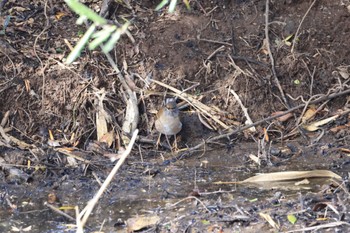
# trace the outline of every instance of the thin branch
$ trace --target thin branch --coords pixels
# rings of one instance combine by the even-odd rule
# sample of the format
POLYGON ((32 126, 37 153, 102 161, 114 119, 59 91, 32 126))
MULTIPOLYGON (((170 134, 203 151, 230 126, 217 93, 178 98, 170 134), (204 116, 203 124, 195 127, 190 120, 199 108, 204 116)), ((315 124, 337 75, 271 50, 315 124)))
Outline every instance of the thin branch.
POLYGON ((129 144, 127 148, 122 155, 120 159, 114 167, 102 185, 99 190, 95 195, 93 199, 91 200, 80 214, 79 217, 81 219, 81 225, 84 226, 95 205, 96 205, 98 201, 112 180, 119 169, 126 159, 127 157, 130 153, 134 144, 138 134, 138 130, 137 128, 134 132, 129 144))
POLYGON ((269 0, 266 0, 265 22, 265 36, 267 47, 268 52, 271 63, 271 69, 273 74, 274 80, 279 90, 284 103, 289 110, 290 106, 284 94, 284 92, 282 88, 278 79, 277 74, 275 68, 275 62, 270 48, 269 31, 269 0))
POLYGON ((315 3, 317 1, 315 0, 311 3, 311 5, 310 6, 303 17, 298 27, 293 40, 291 51, 292 55, 294 53, 294 49, 295 47, 296 41, 298 38, 299 31, 303 22, 311 9, 315 3))

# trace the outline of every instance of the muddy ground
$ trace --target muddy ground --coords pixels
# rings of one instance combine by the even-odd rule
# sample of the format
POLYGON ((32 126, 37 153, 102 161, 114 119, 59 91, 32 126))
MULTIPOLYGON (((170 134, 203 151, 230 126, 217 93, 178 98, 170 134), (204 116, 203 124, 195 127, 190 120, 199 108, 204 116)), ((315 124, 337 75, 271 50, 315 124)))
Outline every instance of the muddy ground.
MULTIPOLYGON (((140 232, 294 232, 301 230, 323 232, 348 232, 350 221, 349 207, 350 133, 349 101, 350 43, 350 0, 320 1, 293 0, 270 1, 268 23, 266 28, 266 2, 257 0, 213 1, 190 1, 191 11, 180 2, 173 15, 164 10, 154 11, 159 1, 121 1, 110 3, 106 18, 123 23, 123 19, 131 20, 130 37, 124 35, 111 53, 137 97, 140 114, 139 137, 131 153, 104 194, 87 223, 86 232, 121 232, 136 230, 135 221, 146 221, 140 232), (181 108, 182 130, 177 136, 178 150, 172 152, 163 136, 160 145, 155 145, 158 135, 154 128, 155 114, 161 107, 165 98, 175 96, 173 91, 155 83, 147 83, 152 78, 188 94, 210 108, 213 116, 199 120, 197 106, 186 105, 181 108), (279 183, 271 182, 248 184, 217 184, 218 181, 228 182, 241 181, 259 172, 329 170, 343 178, 338 179, 322 176, 317 179, 304 179, 302 183, 291 182, 279 183), (236 93, 253 122, 258 122, 254 129, 238 130, 247 123, 247 116, 232 92, 236 93), (289 109, 294 110, 284 118, 268 118, 289 109), (190 149, 205 142, 195 150, 190 149)), ((65 65, 64 60, 87 28, 83 25, 76 25, 77 16, 61 1, 4 1, 0 3, 0 24, 3 30, 0 36, 0 111, 2 120, 0 131, 0 176, 0 232, 75 232, 74 205, 81 210, 94 195, 113 167, 108 155, 115 156, 127 146, 121 127, 124 121, 127 95, 116 74, 101 51, 84 51, 79 59, 71 65, 65 65), (102 107, 108 120, 108 130, 113 133, 110 146, 98 140, 96 115, 102 107), (53 211, 53 207, 59 207, 73 219, 53 211), (98 100, 105 94, 102 104, 98 100)), ((101 7, 102 1, 84 1, 86 5, 98 12, 101 7)), ((184 97, 179 97, 177 102, 180 106, 184 97)))

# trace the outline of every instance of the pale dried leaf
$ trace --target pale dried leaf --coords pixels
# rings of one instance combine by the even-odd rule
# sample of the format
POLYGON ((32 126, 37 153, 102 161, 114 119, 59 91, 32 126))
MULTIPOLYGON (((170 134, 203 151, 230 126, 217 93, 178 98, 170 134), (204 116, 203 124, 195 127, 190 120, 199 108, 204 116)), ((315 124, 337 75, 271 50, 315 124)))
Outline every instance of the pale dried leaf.
POLYGON ((198 112, 198 117, 201 123, 206 127, 211 130, 217 130, 215 129, 207 122, 206 121, 202 116, 202 114, 198 112))
POLYGON ((339 72, 340 76, 345 79, 348 79, 349 77, 349 73, 348 72, 340 71, 339 72))
POLYGON ((306 122, 315 116, 316 110, 314 107, 310 107, 305 113, 302 117, 301 122, 304 123, 306 122))
POLYGON ((268 41, 265 39, 263 39, 263 42, 261 48, 260 47, 259 52, 264 54, 267 55, 268 53, 268 41))
POLYGON ((250 159, 259 165, 261 164, 260 161, 259 157, 256 156, 252 154, 250 154, 249 157, 250 159))
POLYGON ((320 126, 324 125, 336 119, 339 115, 336 115, 322 120, 320 121, 314 122, 303 126, 303 128, 311 132, 315 131, 319 129, 319 125, 320 126))
POLYGON ((51 140, 49 139, 47 143, 48 145, 53 147, 57 147, 61 146, 59 142, 60 141, 55 140, 51 140))
POLYGON ((339 66, 341 67, 337 67, 339 74, 342 78, 347 79, 348 79, 350 75, 349 76, 348 68, 345 66, 339 66))
POLYGON ((161 218, 155 215, 150 215, 152 216, 140 216, 132 218, 130 218, 126 221, 127 225, 128 231, 129 232, 137 231, 142 229, 156 225, 159 221, 160 219, 161 218))
POLYGON ((132 92, 132 94, 127 101, 127 106, 125 116, 125 120, 122 127, 123 131, 130 134, 136 130, 139 119, 139 110, 137 104, 136 92, 132 92))
POLYGON ((104 89, 102 89, 99 93, 95 93, 98 99, 98 103, 96 115, 96 124, 97 138, 98 142, 108 131, 107 124, 107 119, 108 115, 103 106, 103 101, 105 97, 106 93, 104 89))
POLYGON ((96 114, 96 124, 97 136, 97 140, 100 141, 103 136, 104 135, 108 132, 107 123, 106 119, 104 115, 101 111, 98 111, 96 114))
POLYGON ((274 221, 269 214, 259 213, 259 215, 267 221, 274 229, 278 230, 280 228, 279 224, 274 221))
POLYGON ((310 171, 288 171, 284 172, 266 173, 257 175, 249 178, 241 182, 244 183, 249 183, 268 182, 272 182, 283 181, 294 180, 310 178, 318 178, 322 177, 329 178, 334 178, 338 180, 339 180, 343 179, 338 175, 336 174, 331 171, 325 170, 314 170, 310 171))
POLYGON ((303 179, 303 180, 296 182, 295 181, 295 185, 305 185, 310 184, 310 181, 307 179, 303 179))
POLYGON ((111 147, 114 141, 115 137, 115 135, 113 131, 112 131, 105 133, 99 140, 99 142, 105 143, 109 146, 107 147, 111 147))
POLYGON ((67 163, 72 167, 77 167, 78 165, 78 164, 75 158, 68 156, 67 159, 67 163))

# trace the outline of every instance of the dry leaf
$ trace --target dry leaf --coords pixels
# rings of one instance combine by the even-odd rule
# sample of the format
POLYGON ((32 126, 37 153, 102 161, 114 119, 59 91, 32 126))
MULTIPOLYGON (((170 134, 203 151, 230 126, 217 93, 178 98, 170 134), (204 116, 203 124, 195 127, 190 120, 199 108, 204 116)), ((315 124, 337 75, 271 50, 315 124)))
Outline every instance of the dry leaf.
POLYGON ((350 127, 350 122, 344 125, 336 126, 330 129, 329 131, 333 132, 331 133, 335 133, 339 132, 339 131, 347 128, 350 127))
POLYGON ((322 120, 320 121, 314 122, 303 126, 303 128, 311 132, 315 131, 319 129, 319 125, 320 126, 324 125, 336 119, 339 115, 336 115, 322 120))
POLYGON ((336 174, 331 171, 325 170, 314 170, 310 171, 290 171, 284 172, 266 173, 251 177, 241 182, 244 183, 249 183, 268 182, 272 182, 283 181, 294 180, 310 178, 318 178, 322 177, 329 178, 334 178, 339 180, 343 180, 340 176, 336 174))
POLYGON ((130 134, 135 131, 136 128, 139 121, 139 110, 137 104, 136 92, 132 92, 127 101, 127 105, 125 115, 125 117, 122 128, 124 132, 130 134))
POLYGON ((331 209, 338 215, 340 215, 336 208, 332 203, 328 202, 320 202, 316 204, 315 205, 312 210, 315 212, 317 211, 321 211, 327 207, 331 209))
POLYGON ((349 74, 348 70, 346 66, 339 66, 341 67, 337 67, 339 74, 342 78, 347 79, 348 79, 350 75, 349 74))
POLYGON ((259 49, 259 52, 264 54, 267 55, 268 55, 268 41, 265 39, 263 39, 262 47, 259 49))
POLYGON ((65 12, 58 12, 55 14, 55 18, 58 20, 59 20, 66 15, 65 12))
MULTIPOLYGON (((287 121, 287 120, 293 116, 293 115, 292 113, 288 113, 282 116, 277 118, 278 121, 283 122, 287 121)), ((273 113, 272 112, 271 116, 276 116, 281 114, 285 112, 283 111, 278 111, 273 113)))
POLYGON ((211 130, 217 130, 215 127, 215 129, 207 122, 206 121, 202 116, 202 114, 198 112, 198 118, 202 124, 206 127, 211 130))
POLYGON ((21 228, 18 228, 14 226, 12 226, 11 229, 11 231, 16 232, 28 232, 32 230, 32 226, 29 226, 25 228, 19 227, 21 228))
POLYGON ((259 213, 259 215, 267 221, 271 226, 277 230, 280 228, 279 224, 278 224, 273 220, 269 214, 259 213))
POLYGON ((249 158, 253 161, 259 165, 261 164, 259 157, 256 156, 252 154, 249 154, 249 158))
POLYGON ((315 116, 316 112, 316 108, 314 106, 310 106, 309 110, 308 108, 307 110, 303 116, 302 117, 301 122, 304 123, 306 122, 315 116))
POLYGON ((161 218, 156 215, 153 215, 149 216, 139 216, 134 218, 130 218, 126 221, 127 225, 128 232, 138 231, 139 230, 153 226, 157 224, 157 221, 158 223, 160 219, 161 218))
POLYGON ((49 139, 47 143, 49 146, 53 147, 57 147, 61 146, 59 141, 55 140, 53 140, 49 139))
POLYGON ((105 120, 104 114, 100 111, 99 110, 96 114, 96 122, 97 138, 99 142, 103 136, 104 135, 108 132, 106 118, 105 120))
POLYGON ((18 54, 18 53, 8 42, 4 40, 0 40, 0 52, 1 52, 7 55, 18 54))
POLYGON ((269 142, 268 130, 267 132, 266 128, 263 129, 264 133, 264 140, 267 142, 269 142))
POLYGON ((106 93, 104 89, 102 89, 99 93, 95 93, 98 99, 98 103, 96 115, 96 122, 97 138, 98 142, 108 131, 107 124, 107 119, 109 116, 105 110, 104 109, 103 105, 103 101, 105 97, 106 93))
POLYGON ((307 179, 303 179, 303 180, 296 182, 295 181, 295 185, 305 185, 310 184, 310 181, 307 179))
POLYGON ((112 131, 105 133, 99 140, 99 142, 104 143, 106 143, 110 149, 110 147, 111 147, 114 141, 115 137, 115 135, 113 131, 112 131))
POLYGON ((350 153, 350 149, 344 148, 339 148, 339 149, 341 152, 350 153))

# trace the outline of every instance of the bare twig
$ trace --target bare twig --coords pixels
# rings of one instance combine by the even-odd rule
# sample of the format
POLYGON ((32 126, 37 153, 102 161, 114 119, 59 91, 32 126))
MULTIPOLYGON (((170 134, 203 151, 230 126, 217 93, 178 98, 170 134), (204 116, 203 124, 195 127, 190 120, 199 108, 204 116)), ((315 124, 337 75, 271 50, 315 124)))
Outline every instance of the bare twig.
POLYGON ((70 220, 74 221, 76 219, 62 211, 56 207, 48 203, 45 203, 45 207, 46 206, 50 209, 58 214, 59 214, 65 217, 70 220))
POLYGON ((269 33, 269 0, 266 0, 265 22, 265 37, 267 45, 267 48, 269 56, 271 63, 271 69, 273 74, 274 80, 279 90, 283 101, 287 108, 289 109, 290 107, 286 98, 283 90, 278 79, 277 74, 275 68, 275 62, 270 48, 269 33))
MULTIPOLYGON (((247 119, 247 123, 249 124, 253 124, 253 122, 248 113, 248 109, 244 106, 237 93, 231 89, 230 91, 231 93, 235 98, 241 107, 244 114, 247 119)), ((254 126, 250 129, 254 132, 256 132, 256 130, 254 126)))
POLYGON ((194 199, 200 203, 205 209, 206 211, 210 212, 210 211, 201 200, 194 196, 190 196, 188 197, 187 197, 171 205, 171 207, 174 207, 180 203, 190 199, 194 199))
POLYGON ((294 54, 294 50, 296 42, 296 41, 298 38, 299 31, 303 22, 311 9, 315 3, 317 1, 315 0, 311 3, 311 5, 310 6, 303 17, 298 27, 293 40, 291 51, 292 54, 294 54))
POLYGON ((219 41, 218 41, 207 39, 200 38, 199 40, 205 42, 213 43, 218 44, 227 45, 228 46, 232 46, 232 44, 227 42, 219 41))
POLYGON ((95 195, 93 199, 89 202, 82 212, 79 215, 79 219, 83 219, 81 221, 82 228, 84 226, 95 205, 96 205, 98 201, 112 180, 115 175, 130 153, 137 137, 138 133, 138 129, 137 128, 134 132, 129 144, 127 148, 122 155, 120 159, 114 167, 102 185, 99 190, 95 195))
POLYGON ((225 48, 224 44, 223 46, 222 46, 217 49, 212 53, 208 56, 206 60, 209 60, 219 52, 223 51, 225 48))
POLYGON ((36 50, 36 46, 39 39, 42 34, 49 28, 50 24, 49 18, 47 15, 47 8, 48 0, 45 1, 44 9, 44 13, 46 20, 46 24, 44 28, 38 35, 35 39, 33 47, 33 50, 34 54, 39 61, 41 65, 42 83, 43 83, 42 92, 42 111, 44 110, 45 92, 45 71, 47 65, 44 66, 42 61, 40 57, 38 55, 36 50))
POLYGON ((322 229, 328 228, 335 227, 339 226, 344 225, 350 226, 350 224, 347 222, 342 221, 338 221, 336 222, 330 223, 318 225, 317 226, 301 228, 302 229, 296 229, 288 231, 287 231, 284 233, 297 232, 314 231, 316 231, 322 229))

